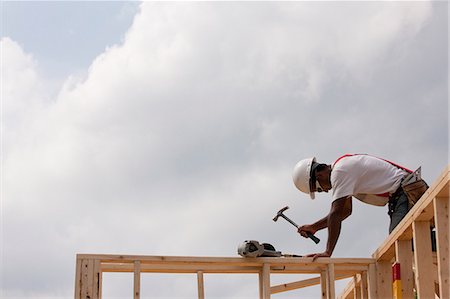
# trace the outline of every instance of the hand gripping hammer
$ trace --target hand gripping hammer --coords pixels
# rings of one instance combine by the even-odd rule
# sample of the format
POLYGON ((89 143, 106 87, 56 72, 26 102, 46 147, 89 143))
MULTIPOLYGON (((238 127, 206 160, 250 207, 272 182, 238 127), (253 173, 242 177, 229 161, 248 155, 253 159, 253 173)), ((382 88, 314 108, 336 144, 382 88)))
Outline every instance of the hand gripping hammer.
MULTIPOLYGON (((276 215, 272 220, 276 222, 280 216, 296 227, 298 229, 299 226, 293 221, 282 213, 287 210, 290 207, 286 206, 278 211, 276 215)), ((309 232, 307 232, 308 237, 311 238, 317 245, 320 241, 320 239, 316 237, 312 234, 309 232)))

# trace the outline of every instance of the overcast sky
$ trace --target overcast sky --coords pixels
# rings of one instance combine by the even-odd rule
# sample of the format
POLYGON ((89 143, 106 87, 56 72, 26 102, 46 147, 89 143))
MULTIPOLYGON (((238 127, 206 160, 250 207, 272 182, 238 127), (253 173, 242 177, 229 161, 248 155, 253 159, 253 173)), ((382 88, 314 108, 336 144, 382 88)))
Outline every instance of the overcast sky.
MULTIPOLYGON (((389 159, 409 168, 422 167, 424 177, 431 185, 448 163, 448 4, 444 2, 110 2, 1 2, 2 33, 1 38, 2 172, 1 209, 1 298, 73 298, 75 254, 88 253, 206 256, 236 256, 237 246, 247 238, 268 242, 283 252, 305 254, 325 250, 327 231, 316 233, 323 240, 319 245, 298 236, 292 225, 271 221, 277 210, 289 204, 287 214, 300 224, 312 223, 328 213, 331 195, 321 194, 313 201, 295 189, 291 177, 292 168, 299 159, 316 156, 318 160, 329 164, 344 153, 369 153, 389 159)), ((373 207, 354 200, 353 215, 345 222, 333 257, 369 257, 387 236, 389 220, 386 207, 373 207)), ((142 298, 196 298, 196 277, 144 275, 142 298)), ((206 275, 206 295, 210 298, 257 298, 257 277, 206 275)), ((104 274, 104 298, 131 297, 132 275, 104 274)), ((320 291, 313 289, 275 295, 276 299, 300 295, 316 299, 320 291)), ((291 277, 273 277, 273 284, 295 280, 291 277)))

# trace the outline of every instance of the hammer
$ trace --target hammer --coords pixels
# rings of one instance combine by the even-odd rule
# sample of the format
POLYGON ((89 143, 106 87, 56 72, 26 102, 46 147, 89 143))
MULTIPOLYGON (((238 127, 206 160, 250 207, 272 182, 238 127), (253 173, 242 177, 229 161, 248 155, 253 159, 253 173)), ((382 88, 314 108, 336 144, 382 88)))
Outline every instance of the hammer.
MULTIPOLYGON (((285 215, 282 213, 285 211, 290 207, 286 206, 278 211, 276 215, 272 220, 276 222, 280 216, 296 227, 298 229, 299 226, 293 221, 285 215)), ((320 239, 316 237, 312 234, 309 232, 307 232, 307 236, 310 238, 317 244, 320 242, 320 239)))

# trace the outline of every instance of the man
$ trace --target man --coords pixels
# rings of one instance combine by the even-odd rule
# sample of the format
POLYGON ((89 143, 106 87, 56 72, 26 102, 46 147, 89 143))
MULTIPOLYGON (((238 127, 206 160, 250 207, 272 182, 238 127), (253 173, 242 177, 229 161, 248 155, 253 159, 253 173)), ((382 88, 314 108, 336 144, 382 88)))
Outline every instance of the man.
POLYGON ((295 186, 301 191, 310 195, 311 199, 315 199, 314 192, 327 192, 332 189, 332 202, 329 214, 312 224, 300 226, 297 230, 303 237, 307 237, 307 233, 315 234, 318 230, 328 228, 328 240, 325 252, 307 255, 314 260, 318 257, 331 257, 340 233, 342 221, 352 214, 352 196, 368 204, 383 206, 389 203, 389 211, 390 221, 389 232, 391 232, 408 212, 408 200, 401 186, 402 179, 412 171, 387 160, 364 154, 349 154, 341 157, 332 165, 317 163, 315 158, 304 159, 298 162, 294 168, 293 179, 295 186))

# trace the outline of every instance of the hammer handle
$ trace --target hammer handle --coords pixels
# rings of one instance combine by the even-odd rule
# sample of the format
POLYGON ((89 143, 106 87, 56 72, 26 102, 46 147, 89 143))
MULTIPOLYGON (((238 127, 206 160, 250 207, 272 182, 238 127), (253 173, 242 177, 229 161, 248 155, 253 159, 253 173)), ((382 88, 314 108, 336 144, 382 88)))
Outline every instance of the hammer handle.
MULTIPOLYGON (((317 244, 320 242, 320 239, 314 236, 312 233, 308 232, 307 233, 308 237, 311 239, 317 244)), ((283 214, 281 214, 282 217, 293 225, 298 228, 299 226, 293 221, 289 218, 283 214)))
POLYGON ((308 232, 307 233, 308 237, 311 238, 317 245, 320 241, 321 240, 312 234, 313 233, 308 232))
POLYGON ((279 215, 281 216, 286 220, 297 228, 298 228, 298 225, 293 221, 289 218, 283 214, 279 215))

